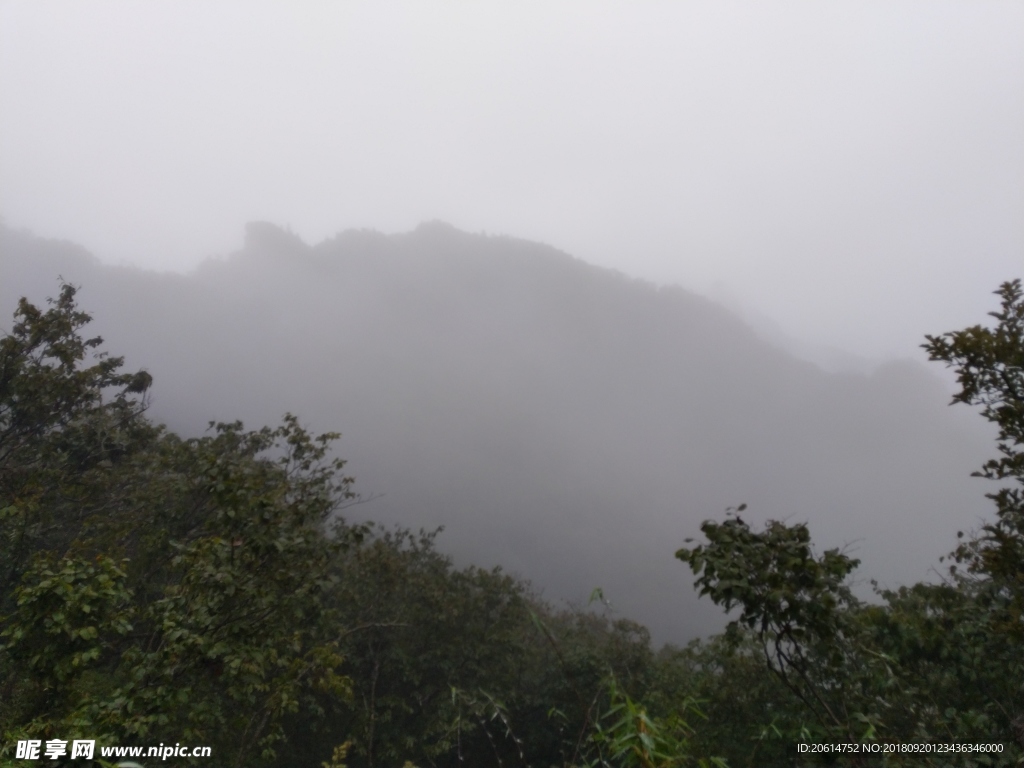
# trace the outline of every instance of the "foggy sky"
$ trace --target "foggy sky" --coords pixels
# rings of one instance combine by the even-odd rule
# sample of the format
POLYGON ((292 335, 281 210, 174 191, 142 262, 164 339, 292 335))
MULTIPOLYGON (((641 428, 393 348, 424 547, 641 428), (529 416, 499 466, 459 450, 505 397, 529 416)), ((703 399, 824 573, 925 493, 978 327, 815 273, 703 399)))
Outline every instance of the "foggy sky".
POLYGON ((872 357, 915 355, 923 333, 945 331, 982 320, 998 282, 1024 274, 1024 5, 1018 2, 532 3, 483 4, 385 3, 14 2, 0 1, 0 213, 10 225, 80 242, 105 260, 184 272, 207 256, 237 249, 244 222, 262 218, 290 227, 310 243, 352 226, 404 232, 427 220, 547 242, 584 260, 664 283, 679 283, 737 306, 783 335, 872 357))

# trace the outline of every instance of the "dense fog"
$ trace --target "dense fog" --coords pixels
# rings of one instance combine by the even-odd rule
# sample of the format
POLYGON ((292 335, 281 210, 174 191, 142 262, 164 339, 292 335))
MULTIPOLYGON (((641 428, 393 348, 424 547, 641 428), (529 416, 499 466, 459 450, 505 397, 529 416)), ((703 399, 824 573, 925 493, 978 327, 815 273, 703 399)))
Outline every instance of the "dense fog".
POLYGON ((227 765, 278 768, 529 766, 1024 765, 1024 4, 1016 0, 836 0, 439 3, 428 0, 216 0, 0 0, 0 734, 0 766, 37 758, 125 765, 227 765))
POLYGON ((366 503, 348 510, 350 517, 428 529, 445 526, 438 545, 464 563, 499 565, 529 580, 551 600, 583 604, 599 586, 617 613, 648 623, 657 639, 681 641, 721 626, 718 610, 695 597, 690 571, 672 555, 707 517, 722 517, 727 507, 748 503, 745 519, 808 521, 819 548, 845 547, 862 560, 860 592, 869 595, 869 577, 889 586, 936 577, 937 558, 955 545, 955 531, 972 528, 988 511, 984 482, 968 476, 990 452, 991 434, 970 410, 948 408, 948 387, 921 359, 886 363, 870 374, 828 373, 766 342, 724 307, 680 288, 664 288, 589 264, 543 244, 463 232, 437 221, 398 236, 354 229, 312 245, 273 223, 251 223, 242 247, 226 259, 207 261, 186 276, 104 265, 79 246, 5 228, 0 239, 0 304, 5 330, 19 295, 40 304, 58 292, 58 276, 82 286, 79 296, 109 350, 155 376, 150 415, 184 434, 200 434, 211 420, 243 419, 249 426, 275 423, 289 410, 314 429, 342 431, 339 447, 366 503))
POLYGON ((1024 231, 1024 6, 1012 0, 863 3, 792 0, 754 4, 701 0, 684 3, 508 3, 473 6, 410 2, 97 2, 85 4, 0 1, 0 214, 9 225, 81 243, 104 261, 182 272, 235 248, 244 223, 263 219, 290 227, 311 244, 350 227, 400 233, 437 218, 466 231, 496 233, 548 243, 586 261, 665 285, 679 285, 723 301, 809 359, 864 371, 880 360, 916 355, 922 334, 976 323, 991 306, 991 290, 1020 271, 1024 231))
POLYGON ((990 452, 991 433, 968 408, 948 408, 952 377, 919 349, 924 337, 984 321, 999 283, 1021 275, 1024 225, 1024 6, 1014 2, 665 3, 454 6, 418 3, 28 3, 0 0, 0 328, 7 331, 18 296, 40 304, 71 280, 112 353, 154 374, 150 414, 180 433, 198 435, 212 419, 271 425, 292 411, 314 430, 336 430, 364 501, 348 514, 415 528, 446 527, 438 545, 463 563, 500 564, 554 600, 582 603, 600 586, 618 613, 647 622, 659 639, 681 640, 721 625, 717 609, 695 599, 687 569, 671 555, 704 519, 746 502, 750 519, 808 520, 819 547, 847 547, 863 560, 859 592, 933 577, 937 558, 988 512, 985 484, 969 475, 990 452))

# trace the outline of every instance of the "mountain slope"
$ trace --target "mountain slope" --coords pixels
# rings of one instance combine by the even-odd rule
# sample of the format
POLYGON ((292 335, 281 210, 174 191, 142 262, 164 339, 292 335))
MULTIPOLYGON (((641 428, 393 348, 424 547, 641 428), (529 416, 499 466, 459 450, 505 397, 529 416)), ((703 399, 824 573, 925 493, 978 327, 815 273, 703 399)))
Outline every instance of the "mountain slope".
POLYGON ((950 410, 941 382, 920 363, 889 363, 870 376, 828 374, 763 342, 737 318, 718 305, 678 288, 661 288, 586 264, 546 246, 511 239, 471 235, 434 222, 402 236, 352 230, 312 247, 271 224, 250 224, 243 250, 183 276, 104 266, 76 247, 8 230, 0 231, 0 317, 8 319, 18 295, 38 301, 57 292, 57 274, 83 286, 80 297, 112 351, 155 375, 152 415, 177 430, 197 434, 210 419, 270 423, 291 410, 317 430, 338 429, 360 492, 378 497, 352 513, 417 527, 447 526, 439 543, 461 561, 500 564, 533 580, 550 597, 582 601, 599 585, 621 613, 646 622, 659 638, 681 640, 718 622, 717 611, 696 601, 687 569, 671 556, 702 519, 744 501, 753 517, 808 520, 821 546, 854 545, 865 575, 893 583, 924 578, 936 557, 952 547, 956 529, 971 527, 987 509, 983 484, 967 477, 986 454, 990 435, 966 413, 950 410))

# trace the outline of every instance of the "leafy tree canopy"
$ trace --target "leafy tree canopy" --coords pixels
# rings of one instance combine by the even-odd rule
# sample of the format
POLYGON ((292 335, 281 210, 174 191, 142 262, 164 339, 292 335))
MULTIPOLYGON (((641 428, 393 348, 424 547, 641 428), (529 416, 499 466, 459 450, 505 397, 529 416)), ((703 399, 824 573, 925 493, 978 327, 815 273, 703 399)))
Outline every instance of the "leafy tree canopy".
POLYGON ((944 581, 878 591, 874 602, 856 599, 847 582, 859 563, 840 550, 815 551, 807 525, 770 522, 758 531, 744 520, 745 505, 701 526, 706 542, 681 548, 675 555, 692 569, 699 592, 733 614, 724 635, 654 652, 644 626, 586 609, 555 610, 528 585, 496 569, 458 568, 434 548, 435 534, 349 524, 339 513, 356 500, 343 463, 330 454, 336 434, 310 435, 291 414, 277 427, 246 430, 241 423, 217 423, 201 438, 184 439, 147 420, 148 373, 129 373, 83 332, 89 321, 68 284, 45 310, 21 300, 11 332, 0 339, 0 763, 15 764, 10 753, 18 738, 95 738, 109 744, 193 743, 213 746, 217 764, 294 766, 507 765, 582 768, 802 765, 796 742, 999 744, 999 752, 817 756, 808 764, 897 765, 1020 765, 1024 759, 1024 295, 1016 280, 1002 285, 994 325, 927 337, 926 351, 955 370, 960 387, 953 401, 974 406, 998 428, 997 455, 977 473, 1004 485, 994 493, 995 519, 961 538, 944 581))
MULTIPOLYGON (((1018 765, 1024 756, 1024 529, 1024 296, 1019 280, 1002 284, 995 328, 975 327, 928 338, 924 346, 932 360, 945 362, 955 370, 960 387, 953 401, 981 407, 981 414, 998 427, 998 457, 987 462, 977 475, 1014 483, 992 494, 997 517, 955 549, 949 579, 942 584, 919 584, 894 591, 879 590, 880 605, 863 604, 852 596, 844 581, 858 563, 833 549, 815 557, 806 526, 770 522, 758 533, 736 515, 722 523, 707 521, 701 527, 709 543, 678 550, 677 554, 697 575, 696 588, 727 610, 738 607, 741 615, 730 624, 728 652, 740 656, 758 654, 779 685, 779 692, 763 694, 773 703, 771 729, 782 738, 805 742, 813 737, 830 741, 941 742, 999 744, 999 753, 886 757, 880 765, 1018 765)), ((733 674, 718 655, 711 672, 724 679, 733 674)), ((829 756, 830 760, 869 765, 871 758, 829 756)), ((753 746, 759 741, 749 731, 743 738, 753 746)))

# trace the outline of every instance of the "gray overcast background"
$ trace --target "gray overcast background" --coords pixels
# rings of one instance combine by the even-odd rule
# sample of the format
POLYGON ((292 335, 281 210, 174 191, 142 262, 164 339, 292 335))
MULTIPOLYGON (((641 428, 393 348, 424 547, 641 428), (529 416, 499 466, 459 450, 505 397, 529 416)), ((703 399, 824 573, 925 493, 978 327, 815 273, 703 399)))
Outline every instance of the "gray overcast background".
POLYGON ((677 283, 720 299, 805 345, 828 345, 871 358, 914 355, 923 335, 981 321, 999 281, 1024 274, 1024 3, 1014 2, 512 3, 5 2, 0 2, 0 212, 9 225, 80 242, 106 261, 185 271, 207 256, 237 249, 246 220, 271 219, 313 242, 352 226, 404 232, 424 220, 544 241, 592 263, 663 283, 677 283))

